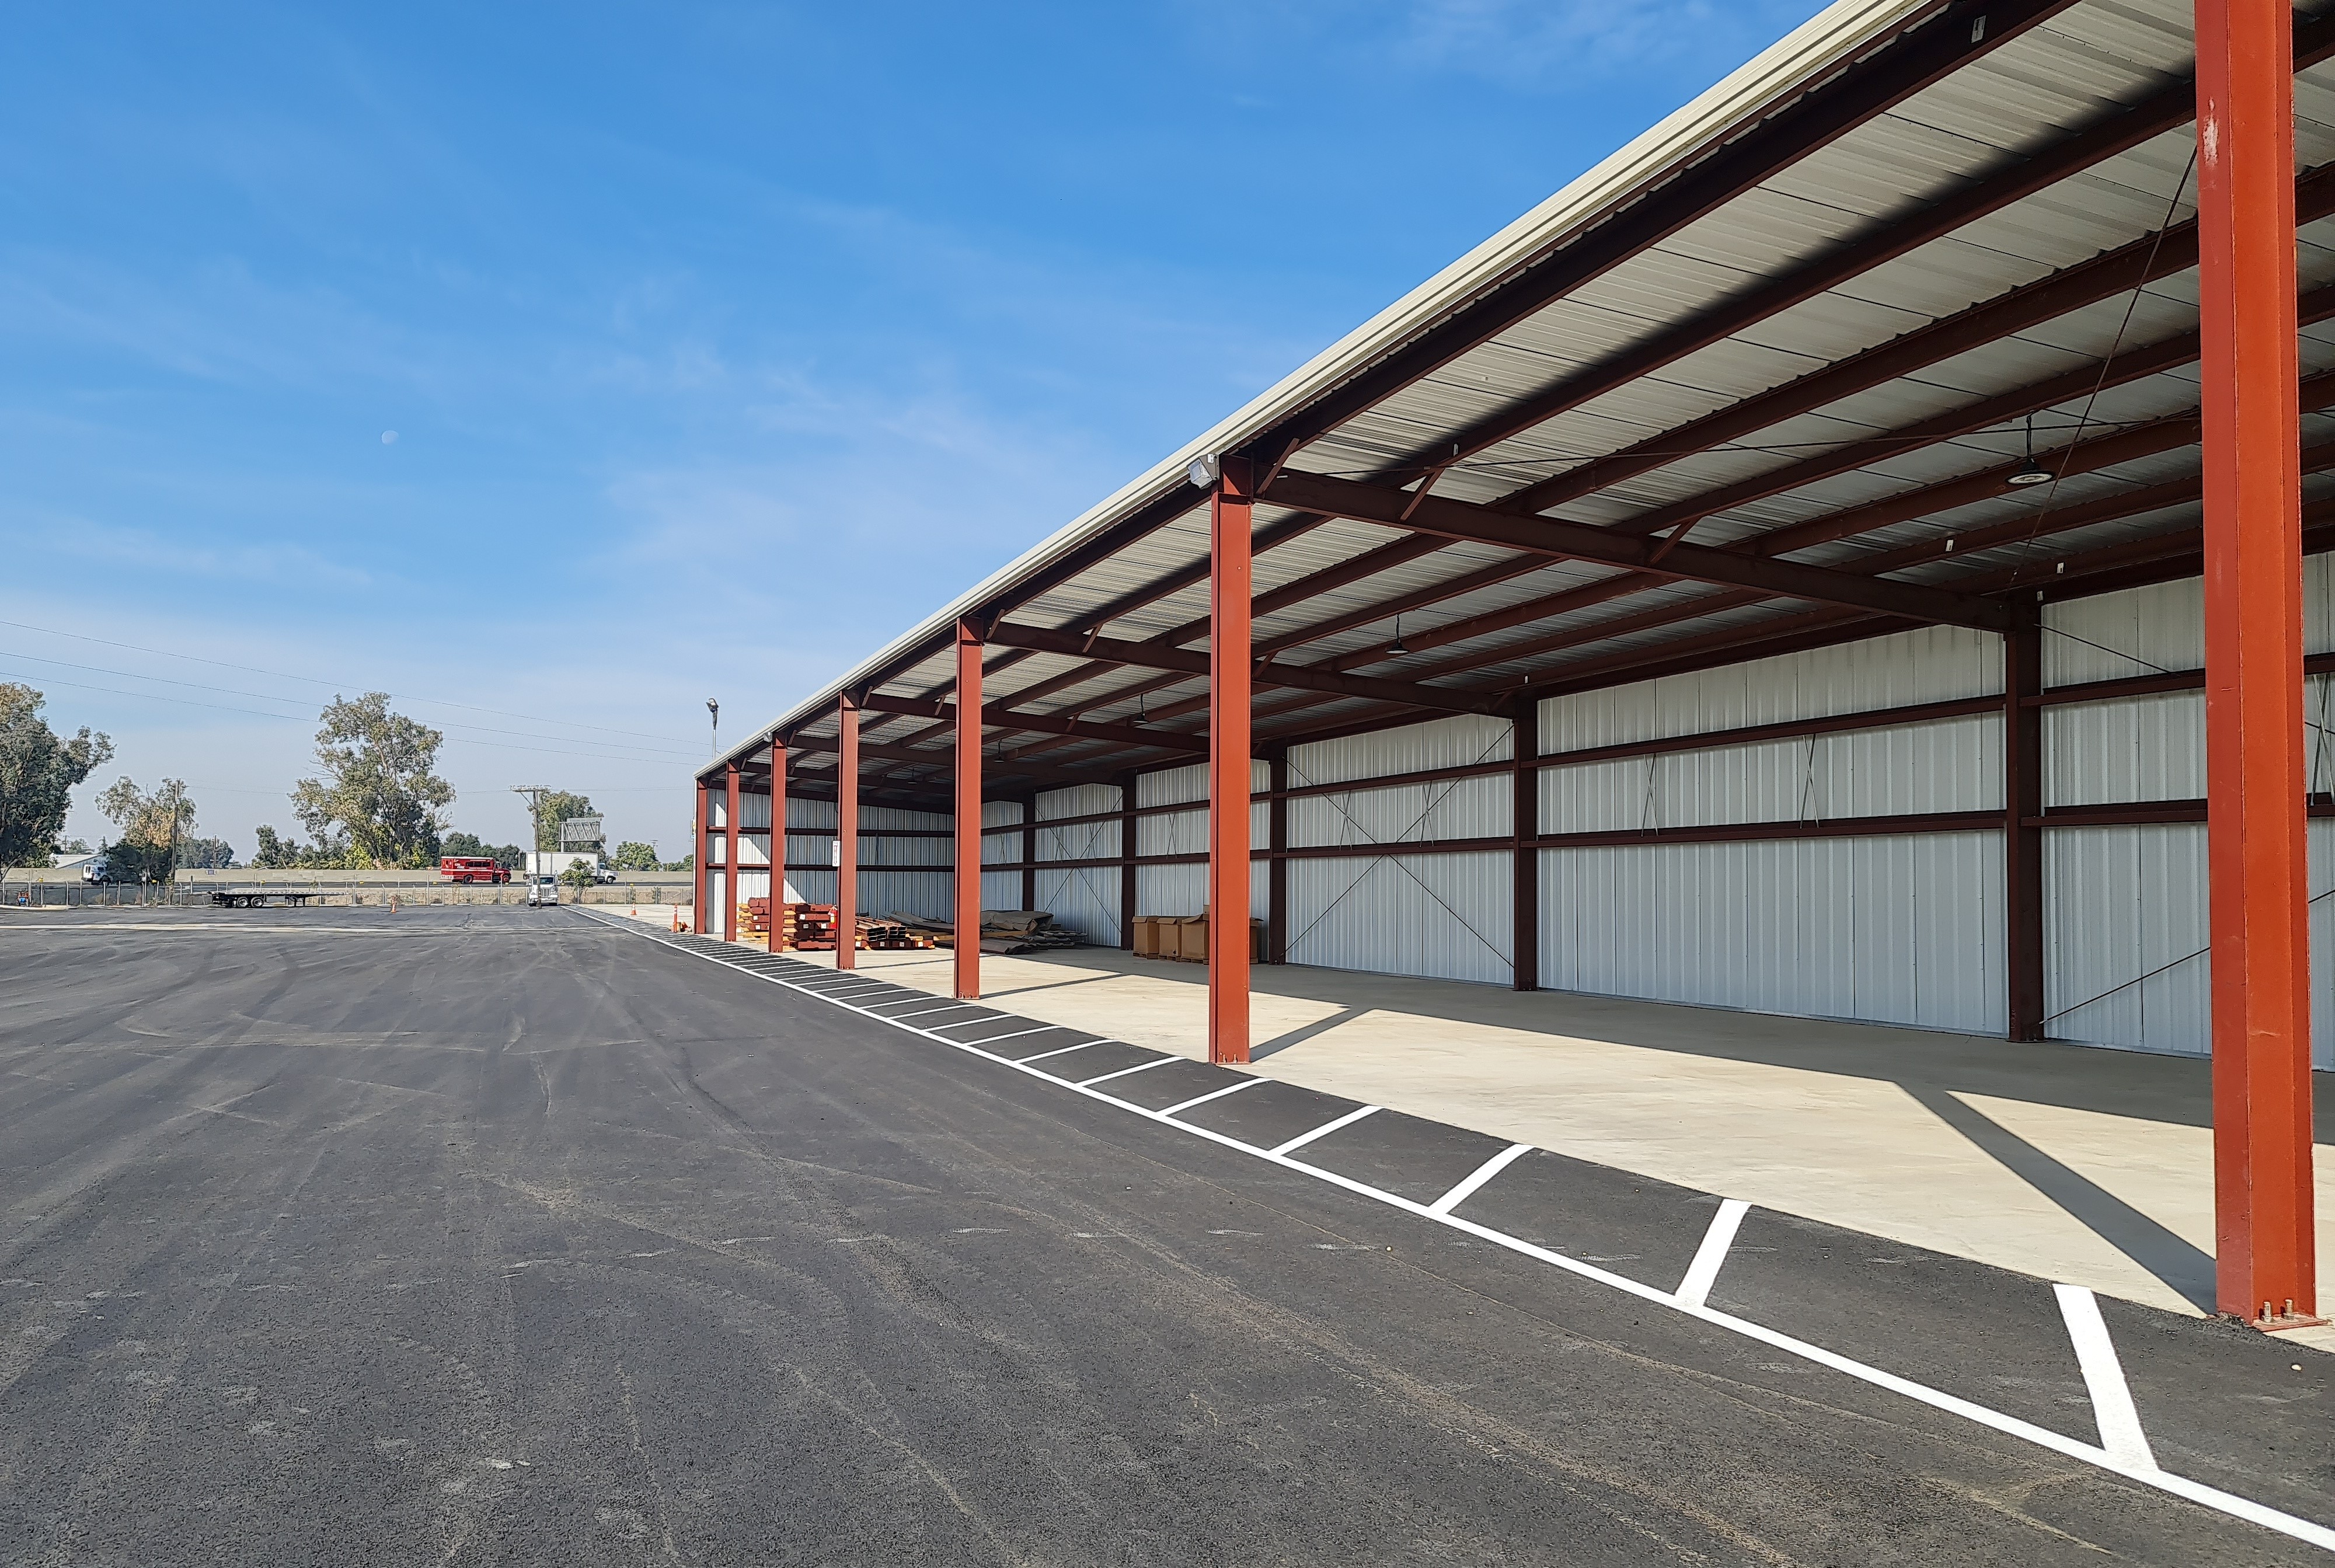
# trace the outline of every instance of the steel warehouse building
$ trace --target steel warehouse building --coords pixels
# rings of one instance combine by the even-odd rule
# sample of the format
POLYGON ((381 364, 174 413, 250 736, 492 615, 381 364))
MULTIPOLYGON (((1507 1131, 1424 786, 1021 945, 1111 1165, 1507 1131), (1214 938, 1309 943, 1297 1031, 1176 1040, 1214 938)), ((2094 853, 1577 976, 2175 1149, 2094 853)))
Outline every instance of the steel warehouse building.
POLYGON ((804 898, 934 915, 1040 906, 1101 944, 1126 944, 1137 915, 1210 914, 1212 1053, 1246 1058, 1247 909, 1267 923, 1266 961, 2214 1056, 2223 1302, 2311 1302, 2309 1063, 2335 1064, 2335 15, 2230 0, 1842 0, 1265 392, 733 750, 700 776, 699 906, 718 935, 781 858, 804 898), (954 824, 978 814, 977 876, 956 876, 954 824))

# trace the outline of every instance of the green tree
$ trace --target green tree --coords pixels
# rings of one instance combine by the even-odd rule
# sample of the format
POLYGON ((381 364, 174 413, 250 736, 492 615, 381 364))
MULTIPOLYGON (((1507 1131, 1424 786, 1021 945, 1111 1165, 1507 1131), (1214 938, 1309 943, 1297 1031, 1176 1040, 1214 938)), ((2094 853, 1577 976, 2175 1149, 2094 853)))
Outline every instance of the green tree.
POLYGON ((44 694, 25 685, 0 682, 0 866, 46 866, 55 851, 69 804, 69 792, 113 755, 110 738, 82 727, 72 740, 61 740, 41 717, 44 694))
POLYGON ((559 840, 560 825, 565 819, 596 815, 587 796, 553 789, 541 797, 536 818, 536 847, 538 851, 555 852, 564 848, 559 840))
POLYGON ((654 845, 636 841, 626 841, 617 845, 609 857, 609 863, 615 868, 635 870, 656 870, 660 866, 654 845))
POLYGON ((361 865, 388 867, 430 866, 438 858, 444 821, 440 812, 456 798, 451 786, 432 772, 442 733, 389 710, 387 693, 372 692, 354 701, 337 698, 323 711, 315 756, 325 778, 301 779, 291 797, 296 812, 321 846, 344 834, 348 857, 361 865))
POLYGON ((179 862, 177 853, 180 841, 193 828, 198 809, 182 780, 165 779, 151 793, 141 790, 131 779, 124 775, 99 796, 100 809, 121 828, 120 837, 106 849, 116 874, 128 880, 160 882, 169 881, 179 862))
POLYGON ((178 847, 177 863, 180 868, 230 869, 235 864, 235 850, 228 841, 216 837, 183 837, 178 847))

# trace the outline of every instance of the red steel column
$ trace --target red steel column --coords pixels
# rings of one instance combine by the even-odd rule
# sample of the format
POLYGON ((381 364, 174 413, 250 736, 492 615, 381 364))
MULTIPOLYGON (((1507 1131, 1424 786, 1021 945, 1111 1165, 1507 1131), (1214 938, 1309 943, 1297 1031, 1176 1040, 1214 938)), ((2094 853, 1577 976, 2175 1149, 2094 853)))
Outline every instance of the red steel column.
POLYGON ((1521 992, 1539 990, 1539 850, 1536 842, 1539 833, 1538 701, 1527 692, 1517 694, 1512 714, 1512 989, 1521 992))
POLYGON ((1284 852, 1288 847, 1288 774, 1287 746, 1274 745, 1268 759, 1268 847, 1272 857, 1268 862, 1266 963, 1284 966, 1288 962, 1288 862, 1284 852))
POLYGON ((785 897, 788 750, 784 737, 774 731, 771 740, 771 808, 770 906, 770 951, 775 953, 783 950, 782 903, 785 897))
POLYGON ((836 925, 836 969, 856 970, 857 842, 859 769, 858 705, 848 692, 838 699, 838 734, 836 925))
POLYGON ((740 898, 740 862, 741 769, 735 761, 728 765, 726 780, 725 855, 723 882, 722 940, 734 943, 737 939, 737 910, 740 898))
POLYGON ((2043 828, 2030 825, 2043 813, 2042 763, 2043 713, 2038 700, 2042 692, 2041 634, 2037 605, 2030 599, 2012 605, 2018 620, 2004 639, 2005 735, 2004 751, 2007 1038, 2013 1041, 2033 1041, 2044 1039, 2045 948, 2043 909, 2043 828))
POLYGON ((2311 1138, 2301 659, 2298 378, 2291 8, 2286 0, 2196 0, 2207 768, 2218 1307, 2225 1313, 2268 1325, 2316 1312, 2311 1138))
POLYGON ((711 816, 712 806, 712 788, 702 778, 697 780, 697 802, 692 923, 693 931, 700 935, 707 934, 706 912, 710 895, 711 816))
POLYGON ((954 999, 977 1001, 981 994, 980 934, 982 908, 983 821, 982 750, 983 734, 983 640, 969 622, 959 620, 956 631, 956 727, 954 796, 954 999))
POLYGON ((1208 1039, 1211 1062, 1237 1064, 1249 1061, 1249 962, 1252 641, 1251 637, 1253 470, 1246 459, 1225 458, 1211 501, 1211 646, 1208 905, 1208 1039))

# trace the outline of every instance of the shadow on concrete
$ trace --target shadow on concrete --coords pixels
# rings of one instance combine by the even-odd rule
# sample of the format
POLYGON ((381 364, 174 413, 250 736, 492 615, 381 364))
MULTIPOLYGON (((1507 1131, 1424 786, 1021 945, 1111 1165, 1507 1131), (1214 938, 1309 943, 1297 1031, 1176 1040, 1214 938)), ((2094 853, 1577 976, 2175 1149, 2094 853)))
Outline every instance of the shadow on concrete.
MULTIPOLYGON (((1251 982, 1256 992, 1319 1002, 1354 1012, 1382 1011, 1897 1083, 1909 1091, 1962 1092, 2204 1128, 2212 1125, 2210 1062, 2204 1058, 2158 1055, 2061 1042, 2028 1043, 1936 1031, 1549 991, 1520 992, 1492 985, 1284 965, 1256 965, 1251 982)), ((1020 956, 1045 963, 1205 985, 1206 967, 1140 959, 1122 950, 1089 948, 1020 956)), ((2335 1074, 2315 1074, 2315 1140, 2335 1144, 2335 1074)))
POLYGON ((2079 1223, 2210 1316, 2216 1305, 2214 1262, 2209 1254, 1952 1094, 1923 1085, 1900 1084, 1906 1093, 1973 1145, 2079 1223))
POLYGON ((1252 1061, 1261 1060, 1364 1016, 1371 1010, 1364 1008, 1348 1008, 1252 1047, 1250 1056, 1252 1061))

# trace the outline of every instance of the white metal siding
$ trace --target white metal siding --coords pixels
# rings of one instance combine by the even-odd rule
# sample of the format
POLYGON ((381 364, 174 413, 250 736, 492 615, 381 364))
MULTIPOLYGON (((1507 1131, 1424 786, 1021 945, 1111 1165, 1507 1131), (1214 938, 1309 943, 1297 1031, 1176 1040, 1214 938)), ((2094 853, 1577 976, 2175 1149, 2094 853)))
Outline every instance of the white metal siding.
MULTIPOLYGON (((1019 906, 1021 896, 1021 874, 1017 871, 1006 872, 983 872, 982 879, 982 903, 984 909, 1012 909, 1019 906)), ((953 919, 953 908, 948 916, 953 919)))
POLYGON ((1586 992, 1998 1034, 2005 1028, 2000 833, 1975 833, 1546 850, 1542 852, 1541 980, 1544 985, 1586 992))
POLYGON ((1331 795, 1301 797, 1287 803, 1289 840, 1292 848, 1334 845, 1386 844, 1504 836, 1510 832, 1514 788, 1507 775, 1497 775, 1372 789, 1361 787, 1331 795))
POLYGON ((857 881, 857 906, 862 915, 906 914, 937 919, 950 918, 953 914, 953 876, 947 872, 861 869, 857 881))
POLYGON ((1940 626, 1736 665, 1545 700, 1539 705, 1543 754, 1689 733, 1997 693, 2002 690, 2001 639, 1972 629, 1940 626))
POLYGON ((1513 931, 1510 857, 1506 852, 1294 860, 1288 866, 1289 962, 1331 968, 1498 983, 1510 982, 1513 931))
POLYGON ((1626 830, 1748 822, 1817 820, 1840 817, 2001 809, 2003 728, 2001 714, 1983 713, 1949 721, 1594 762, 1542 770, 1539 786, 1542 832, 1626 830))
POLYGON ((1036 801, 1036 817, 1041 822, 1052 818, 1090 815, 1119 809, 1121 791, 1117 786, 1105 784, 1086 784, 1039 793, 1036 801))
POLYGON ((1139 915, 1194 915, 1199 913, 1206 898, 1206 867, 1202 864, 1165 866, 1144 866, 1137 867, 1136 913, 1139 915))
POLYGON ((1036 907, 1049 912, 1057 924, 1079 932, 1090 944, 1104 946, 1119 945, 1119 871, 1115 867, 1083 867, 1057 870, 1040 869, 1035 876, 1036 907))
POLYGON ((2209 1050, 2208 959, 2189 956, 2206 947, 2205 830, 2200 823, 2055 829, 2045 837, 2046 1033, 2054 1038, 2199 1055, 2209 1050))
POLYGON ((1510 723, 1505 719, 1464 715, 1390 730, 1293 747, 1287 758, 1292 784, 1326 784, 1487 761, 1506 760, 1513 756, 1510 723))

